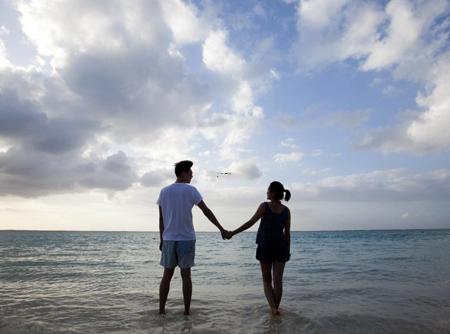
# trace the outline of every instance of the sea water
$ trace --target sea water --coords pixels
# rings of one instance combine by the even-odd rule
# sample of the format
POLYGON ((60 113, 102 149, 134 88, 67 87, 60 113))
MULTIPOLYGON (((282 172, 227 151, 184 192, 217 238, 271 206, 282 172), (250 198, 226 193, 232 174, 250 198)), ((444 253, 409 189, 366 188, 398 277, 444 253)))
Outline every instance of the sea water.
POLYGON ((190 316, 184 316, 180 274, 178 269, 173 278, 167 306, 167 315, 163 318, 158 315, 158 291, 163 269, 160 267, 159 234, 148 232, 66 232, 0 231, 0 333, 450 333, 450 230, 391 230, 387 231, 292 232, 291 260, 286 264, 284 279, 284 292, 279 317, 272 317, 263 291, 259 264, 255 258, 255 233, 243 233, 228 241, 222 240, 219 233, 197 233, 196 266, 192 269, 193 297, 190 316))

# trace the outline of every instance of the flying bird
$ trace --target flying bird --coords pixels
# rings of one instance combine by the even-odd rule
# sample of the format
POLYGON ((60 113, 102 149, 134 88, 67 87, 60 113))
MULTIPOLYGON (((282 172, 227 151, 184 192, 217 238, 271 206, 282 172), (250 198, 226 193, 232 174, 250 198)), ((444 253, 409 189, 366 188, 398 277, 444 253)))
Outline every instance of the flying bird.
POLYGON ((219 178, 221 175, 230 175, 233 173, 229 172, 216 172, 216 178, 217 182, 219 178))

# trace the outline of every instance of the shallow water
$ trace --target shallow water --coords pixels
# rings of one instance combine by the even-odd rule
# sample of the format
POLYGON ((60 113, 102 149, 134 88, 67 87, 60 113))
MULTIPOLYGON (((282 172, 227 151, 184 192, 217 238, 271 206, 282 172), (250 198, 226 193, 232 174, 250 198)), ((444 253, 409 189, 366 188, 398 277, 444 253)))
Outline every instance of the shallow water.
POLYGON ((398 231, 293 232, 292 237, 292 256, 286 267, 284 281, 284 294, 281 307, 282 317, 271 317, 263 292, 259 266, 255 258, 255 233, 245 233, 223 242, 218 233, 198 233, 196 264, 192 271, 194 288, 191 317, 184 317, 180 274, 174 276, 167 306, 168 314, 164 319, 158 316, 158 287, 162 272, 159 262, 159 233, 97 232, 0 232, 0 333, 173 333, 424 333, 450 333, 450 230, 411 230, 398 231))

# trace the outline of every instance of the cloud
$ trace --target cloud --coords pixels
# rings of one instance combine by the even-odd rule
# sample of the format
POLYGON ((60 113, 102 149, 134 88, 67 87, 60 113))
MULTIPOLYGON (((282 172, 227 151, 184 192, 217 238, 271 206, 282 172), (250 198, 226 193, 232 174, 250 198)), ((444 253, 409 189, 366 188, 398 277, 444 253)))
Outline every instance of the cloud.
MULTIPOLYGON (((217 74, 224 84, 223 93, 227 94, 226 108, 229 108, 230 112, 226 114, 227 123, 220 129, 214 129, 214 137, 221 133, 224 138, 220 145, 220 154, 223 159, 230 160, 237 159, 241 153, 245 151, 242 146, 250 137, 251 134, 258 125, 258 121, 264 117, 263 109, 254 103, 255 97, 254 87, 258 81, 253 82, 250 75, 251 71, 251 67, 244 58, 228 46, 228 33, 224 30, 216 30, 211 31, 202 46, 202 56, 203 62, 208 69, 217 74)), ((267 70, 267 77, 271 77, 270 70, 267 70)))
POLYGON ((426 153, 441 150, 449 145, 450 141, 450 134, 447 127, 450 123, 450 88, 448 84, 450 77, 450 58, 441 59, 432 69, 433 75, 433 81, 427 91, 419 95, 416 99, 417 105, 421 108, 421 112, 414 112, 404 113, 402 118, 395 127, 372 129, 360 142, 357 146, 371 148, 377 148, 387 152, 392 152, 411 151, 419 153, 426 153))
POLYGON ((1 25, 0 28, 0 36, 4 35, 8 36, 6 35, 10 35, 10 30, 6 27, 3 25, 1 25))
POLYGON ((204 39, 205 32, 204 25, 208 23, 199 18, 200 15, 195 7, 179 0, 173 1, 163 1, 162 6, 164 18, 168 24, 173 34, 175 43, 180 44, 185 44, 199 42, 204 39))
POLYGON ((233 176, 239 177, 251 180, 254 180, 259 178, 263 175, 261 171, 255 162, 250 160, 235 162, 234 162, 226 169, 231 172, 233 176))
POLYGON ((211 70, 220 73, 237 75, 242 72, 245 65, 245 61, 231 49, 227 46, 227 33, 223 30, 219 30, 215 31, 212 30, 204 42, 203 47, 203 63, 211 70))
POLYGON ((445 46, 448 40, 448 29, 450 21, 443 19, 450 11, 449 1, 439 0, 423 1, 391 0, 383 7, 377 4, 360 1, 338 1, 309 0, 299 2, 298 23, 299 39, 296 47, 299 67, 301 71, 312 71, 336 62, 351 60, 358 62, 360 71, 373 71, 390 70, 394 80, 410 80, 424 87, 418 93, 416 98, 418 113, 415 119, 399 124, 392 129, 383 131, 383 135, 389 133, 386 140, 378 136, 379 129, 372 130, 360 145, 367 147, 377 147, 385 151, 401 151, 406 150, 421 153, 445 149, 450 143, 450 137, 443 124, 448 124, 450 115, 447 84, 450 61, 450 53, 445 46))
POLYGON ((327 177, 319 180, 315 183, 295 183, 293 187, 297 197, 301 200, 311 201, 331 201, 335 202, 346 201, 377 201, 381 202, 402 201, 431 201, 435 200, 440 201, 450 199, 450 171, 445 169, 422 173, 404 169, 393 169, 391 170, 378 170, 366 173, 327 177))
POLYGON ((127 156, 122 152, 119 151, 103 160, 83 164, 75 170, 84 173, 79 182, 82 186, 86 186, 87 188, 120 190, 124 190, 130 187, 135 182, 137 178, 129 161, 127 156))
POLYGON ((277 121, 287 128, 311 129, 318 128, 337 128, 338 126, 346 129, 350 128, 351 129, 359 127, 369 121, 372 110, 355 110, 326 112, 322 110, 312 110, 301 116, 284 114, 279 117, 277 121))
MULTIPOLYGON (((15 67, 8 62, 6 48, 0 39, 0 127, 1 159, 0 178, 6 183, 1 194, 14 194, 22 196, 37 196, 68 191, 82 191, 91 189, 124 190, 136 183, 146 186, 156 185, 163 181, 154 175, 169 163, 192 156, 195 148, 206 144, 218 159, 239 159, 241 154, 248 151, 246 144, 263 116, 263 109, 255 103, 257 78, 249 74, 255 72, 252 67, 230 44, 227 31, 213 15, 214 11, 203 12, 195 5, 176 0, 134 3, 110 2, 101 5, 93 2, 74 3, 70 1, 44 3, 37 1, 21 1, 15 2, 24 39, 35 49, 39 60, 26 67, 15 67), (186 51, 186 45, 193 45, 199 53, 186 51), (54 173, 54 178, 46 177, 45 168, 54 173), (200 65, 195 71, 191 71, 193 62, 200 65), (43 176, 36 182, 35 174, 43 176), (77 173, 84 170, 84 176, 77 173)), ((241 176, 252 177, 258 173, 254 168, 241 166, 241 176)), ((271 77, 270 67, 265 70, 267 79, 271 77)))
POLYGON ((298 148, 297 144, 295 143, 295 139, 293 138, 287 138, 283 140, 282 140, 280 144, 282 147, 286 147, 294 150, 298 148))
POLYGON ((153 170, 155 171, 146 172, 140 179, 140 183, 145 187, 158 187, 163 185, 169 182, 169 180, 173 180, 175 176, 174 175, 173 171, 165 170, 153 170))
POLYGON ((297 46, 299 65, 302 69, 309 70, 338 61, 343 61, 350 58, 360 61, 361 70, 379 70, 387 68, 393 65, 397 66, 411 58, 419 57, 423 47, 431 47, 440 37, 433 25, 446 24, 438 21, 440 16, 448 10, 448 4, 441 0, 433 0, 425 2, 414 2, 406 0, 390 0, 384 8, 376 4, 363 1, 355 1, 341 0, 337 1, 307 0, 299 2, 298 19, 299 42, 297 46))
POLYGON ((290 153, 278 153, 273 156, 274 161, 278 163, 283 163, 300 161, 304 155, 299 152, 292 152, 290 153))
POLYGON ((302 0, 298 8, 298 13, 302 20, 300 24, 304 25, 309 26, 314 29, 319 29, 327 26, 341 9, 348 0, 337 0, 332 2, 325 0, 302 0))
POLYGON ((92 189, 101 189, 109 191, 118 191, 128 189, 137 179, 133 167, 128 158, 122 151, 103 158, 99 157, 92 157, 82 160, 76 156, 68 154, 58 155, 24 149, 12 149, 0 154, 0 182, 2 186, 0 190, 0 195, 13 195, 27 197, 43 196, 55 193, 64 193, 84 191, 92 189))
POLYGON ((433 67, 433 89, 427 94, 418 96, 417 101, 418 105, 426 109, 419 117, 410 123, 407 129, 407 135, 412 141, 415 149, 419 151, 434 151, 448 146, 450 142, 450 133, 449 129, 450 121, 450 56, 442 60, 433 67))
POLYGON ((386 36, 382 39, 377 39, 369 51, 369 54, 362 67, 365 70, 370 70, 384 68, 396 63, 400 61, 408 50, 412 49, 418 41, 424 24, 423 20, 416 16, 410 2, 401 0, 403 1, 390 1, 385 8, 385 13, 389 21, 389 24, 386 30, 386 36))
POLYGON ((297 145, 295 143, 295 139, 291 138, 286 138, 286 139, 281 141, 280 145, 283 147, 286 147, 292 149, 296 149, 297 147, 297 145))
POLYGON ((3 41, 0 38, 0 70, 7 68, 11 66, 11 64, 8 59, 5 46, 3 41))

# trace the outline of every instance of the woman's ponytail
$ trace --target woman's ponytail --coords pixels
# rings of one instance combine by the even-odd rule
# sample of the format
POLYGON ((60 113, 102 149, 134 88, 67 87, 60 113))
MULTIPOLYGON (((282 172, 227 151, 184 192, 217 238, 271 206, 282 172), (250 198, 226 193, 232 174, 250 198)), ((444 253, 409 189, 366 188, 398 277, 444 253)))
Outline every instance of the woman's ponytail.
POLYGON ((289 201, 290 197, 291 199, 291 194, 289 190, 285 189, 284 188, 285 196, 284 194, 284 199, 285 201, 289 201))

